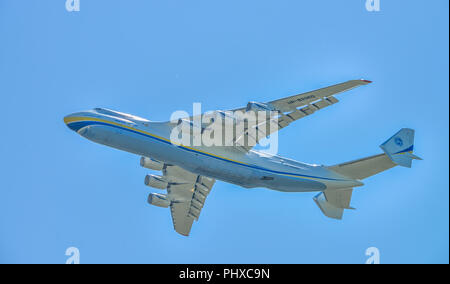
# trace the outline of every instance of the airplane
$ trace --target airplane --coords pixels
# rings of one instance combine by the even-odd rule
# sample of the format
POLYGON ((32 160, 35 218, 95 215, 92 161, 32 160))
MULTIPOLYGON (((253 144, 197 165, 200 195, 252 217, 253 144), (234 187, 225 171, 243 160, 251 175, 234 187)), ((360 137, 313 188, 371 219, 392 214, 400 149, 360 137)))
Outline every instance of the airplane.
MULTIPOLYGON (((362 186, 364 179, 396 166, 411 167, 412 160, 422 160, 413 154, 414 142, 414 130, 406 128, 400 130, 380 146, 383 153, 331 166, 308 164, 253 149, 262 139, 300 119, 338 102, 334 95, 371 83, 371 81, 359 79, 349 81, 312 91, 264 103, 258 102, 249 102, 246 107, 233 110, 248 113, 252 111, 262 111, 266 114, 261 122, 274 124, 278 127, 263 132, 260 121, 255 125, 247 125, 232 135, 233 142, 242 141, 231 146, 193 146, 188 143, 175 143, 170 134, 181 126, 189 126, 189 134, 198 135, 210 126, 212 122, 193 123, 195 117, 189 117, 163 122, 155 122, 133 115, 102 108, 70 114, 64 117, 65 124, 72 130, 91 141, 141 156, 140 165, 145 168, 162 172, 162 175, 149 174, 144 178, 145 185, 167 191, 166 194, 152 193, 148 196, 148 203, 159 207, 170 208, 173 224, 175 231, 184 236, 188 236, 194 221, 198 220, 206 199, 217 179, 246 188, 260 187, 285 192, 317 192, 313 199, 323 214, 330 218, 342 220, 344 209, 355 209, 350 206, 353 189, 362 186), (259 136, 255 138, 248 129, 256 130, 259 136), (250 139, 255 143, 249 144, 250 139)), ((215 113, 231 120, 231 125, 236 127, 242 121, 232 112, 216 111, 215 113)))

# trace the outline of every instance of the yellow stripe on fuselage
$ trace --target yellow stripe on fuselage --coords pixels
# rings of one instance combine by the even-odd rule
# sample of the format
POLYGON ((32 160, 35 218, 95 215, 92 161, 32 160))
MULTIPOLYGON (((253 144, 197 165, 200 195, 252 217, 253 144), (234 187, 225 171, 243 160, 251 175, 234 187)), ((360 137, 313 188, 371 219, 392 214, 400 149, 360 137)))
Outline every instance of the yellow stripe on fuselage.
POLYGON ((216 157, 227 160, 242 164, 247 165, 246 163, 234 160, 210 153, 187 146, 180 144, 175 143, 168 139, 148 132, 132 127, 126 125, 111 121, 103 119, 92 117, 71 117, 63 119, 65 120, 63 121, 67 124, 84 121, 95 121, 113 125, 125 128, 151 136, 171 143, 177 146, 199 152, 216 157))
MULTIPOLYGON (((168 142, 179 147, 188 149, 193 151, 202 153, 207 155, 216 157, 225 160, 231 161, 240 164, 248 166, 253 166, 246 163, 221 156, 211 153, 206 152, 201 150, 180 144, 175 143, 168 139, 136 128, 126 125, 112 121, 99 118, 91 117, 68 117, 63 119, 66 124, 85 121, 90 121, 101 122, 107 124, 113 125, 131 130, 137 132, 168 142)), ((300 175, 281 173, 276 173, 280 175, 306 179, 315 180, 322 180, 324 179, 329 180, 329 178, 311 177, 300 175)))
POLYGON ((394 154, 395 155, 402 155, 408 153, 412 154, 414 152, 412 151, 405 151, 407 152, 402 152, 394 154))

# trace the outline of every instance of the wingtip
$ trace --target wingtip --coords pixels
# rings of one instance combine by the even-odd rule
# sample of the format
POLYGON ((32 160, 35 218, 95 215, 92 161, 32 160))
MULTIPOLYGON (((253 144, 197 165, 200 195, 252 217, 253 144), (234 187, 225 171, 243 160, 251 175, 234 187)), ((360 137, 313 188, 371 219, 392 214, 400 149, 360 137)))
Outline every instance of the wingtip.
POLYGON ((361 79, 359 80, 368 84, 372 83, 373 81, 368 80, 364 79, 361 79))

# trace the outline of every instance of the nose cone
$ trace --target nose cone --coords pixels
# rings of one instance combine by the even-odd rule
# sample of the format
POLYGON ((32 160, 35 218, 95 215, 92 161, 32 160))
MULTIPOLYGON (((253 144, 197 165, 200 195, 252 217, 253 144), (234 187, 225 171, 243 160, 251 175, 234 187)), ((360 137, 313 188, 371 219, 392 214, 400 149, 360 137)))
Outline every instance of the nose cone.
POLYGON ((83 119, 82 121, 83 115, 80 113, 74 113, 64 117, 64 123, 72 130, 76 132, 78 132, 84 125, 83 119))
POLYGON ((72 115, 68 115, 63 118, 65 119, 63 119, 65 124, 68 125, 70 123, 70 119, 72 115))

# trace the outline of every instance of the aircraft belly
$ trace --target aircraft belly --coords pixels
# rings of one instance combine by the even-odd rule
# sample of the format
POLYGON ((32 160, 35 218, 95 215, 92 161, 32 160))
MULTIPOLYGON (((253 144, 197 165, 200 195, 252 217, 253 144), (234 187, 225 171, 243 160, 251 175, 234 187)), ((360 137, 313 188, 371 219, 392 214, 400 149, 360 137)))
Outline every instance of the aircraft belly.
POLYGON ((264 170, 253 167, 252 165, 233 162, 229 160, 207 155, 191 150, 173 145, 167 142, 155 139, 122 129, 103 125, 93 125, 80 129, 79 134, 95 142, 135 154, 154 158, 161 161, 179 166, 187 170, 200 175, 206 176, 248 188, 263 187, 275 190, 289 192, 294 192, 317 191, 324 190, 328 187, 322 182, 306 178, 289 176, 270 171, 270 169, 264 170))
POLYGON ((92 141, 101 144, 142 156, 154 157, 155 154, 167 151, 172 146, 164 143, 155 143, 150 139, 142 135, 118 128, 102 125, 94 125, 92 126, 88 126, 80 130, 79 134, 92 141))
POLYGON ((187 157, 184 159, 179 159, 180 164, 178 165, 188 170, 198 174, 210 177, 247 188, 262 187, 280 191, 291 192, 321 191, 327 189, 324 183, 304 178, 292 177, 281 175, 268 171, 252 168, 254 167, 234 163, 198 154, 194 154, 194 157, 187 157))
POLYGON ((250 187, 256 187, 259 179, 259 177, 255 171, 249 168, 239 165, 211 157, 198 154, 194 154, 194 157, 187 158, 185 161, 182 161, 183 167, 195 173, 238 185, 249 188, 250 187))
POLYGON ((80 130, 79 134, 94 142, 108 146, 135 154, 154 158, 163 162, 179 166, 194 173, 215 178, 237 184, 248 187, 254 187, 259 178, 252 169, 242 167, 211 157, 205 156, 194 151, 190 151, 166 142, 160 141, 118 128, 102 125, 88 126, 80 130))
POLYGON ((308 179, 300 178, 283 177, 279 177, 271 181, 267 181, 264 186, 271 189, 279 191, 288 192, 304 192, 321 191, 326 189, 326 185, 324 183, 317 181, 308 179))

